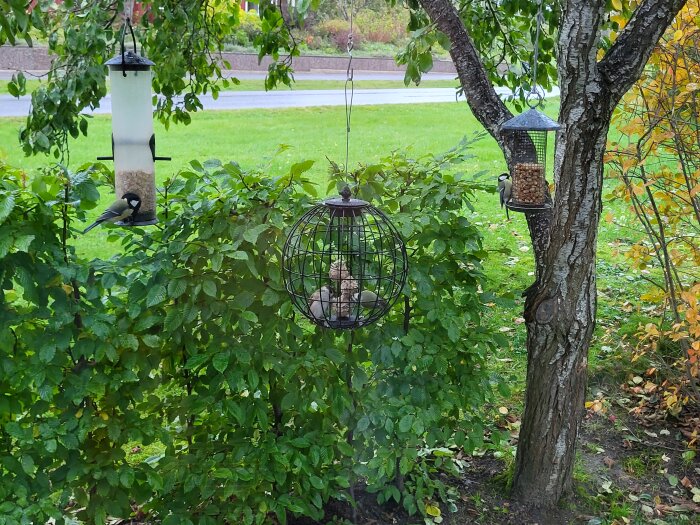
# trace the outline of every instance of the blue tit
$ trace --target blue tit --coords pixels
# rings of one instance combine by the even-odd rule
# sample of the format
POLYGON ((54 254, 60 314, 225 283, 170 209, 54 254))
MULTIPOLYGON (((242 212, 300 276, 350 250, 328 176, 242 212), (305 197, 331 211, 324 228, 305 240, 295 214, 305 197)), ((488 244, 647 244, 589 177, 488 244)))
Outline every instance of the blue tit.
POLYGON ((369 290, 364 290, 360 293, 353 294, 352 298, 354 302, 359 302, 363 308, 374 308, 378 307, 381 308, 385 307, 387 303, 386 300, 380 297, 375 293, 369 290))
POLYGON ((89 226, 82 232, 84 234, 103 222, 116 222, 127 219, 137 214, 141 204, 141 200, 139 196, 133 193, 126 193, 118 200, 113 203, 89 226))
POLYGON ((500 203, 502 208, 506 206, 506 212, 507 218, 509 221, 509 212, 507 206, 508 201, 511 199, 512 187, 512 183, 510 179, 510 175, 507 173, 502 173, 498 178, 498 186, 500 198, 500 203))

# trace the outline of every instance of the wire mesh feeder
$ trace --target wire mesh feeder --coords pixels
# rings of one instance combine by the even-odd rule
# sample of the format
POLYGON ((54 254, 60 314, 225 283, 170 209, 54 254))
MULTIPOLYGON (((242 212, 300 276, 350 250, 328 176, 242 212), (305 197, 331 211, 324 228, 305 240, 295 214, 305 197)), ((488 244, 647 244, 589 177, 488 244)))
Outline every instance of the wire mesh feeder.
POLYGON ((283 275, 286 287, 294 305, 304 316, 317 325, 334 329, 354 329, 371 324, 385 315, 398 299, 405 284, 407 275, 407 254, 402 237, 384 213, 364 201, 350 198, 350 190, 346 187, 341 193, 342 199, 327 200, 311 209, 294 225, 283 249, 283 275))
POLYGON ((561 126, 534 108, 526 112, 511 119, 502 125, 502 129, 512 149, 511 177, 512 181, 512 189, 511 198, 506 204, 510 210, 525 212, 541 210, 550 207, 547 202, 548 188, 546 177, 547 142, 549 132, 558 130, 561 126))

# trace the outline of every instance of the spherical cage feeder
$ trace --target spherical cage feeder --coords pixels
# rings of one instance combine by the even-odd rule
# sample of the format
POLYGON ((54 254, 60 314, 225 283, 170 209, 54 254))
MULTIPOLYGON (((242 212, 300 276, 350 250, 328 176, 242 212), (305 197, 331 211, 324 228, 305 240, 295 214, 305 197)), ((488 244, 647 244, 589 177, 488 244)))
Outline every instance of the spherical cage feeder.
POLYGON ((530 110, 506 122, 502 127, 506 142, 510 145, 512 153, 512 159, 510 172, 512 185, 511 199, 505 204, 512 210, 525 212, 541 210, 549 207, 547 202, 548 186, 546 179, 547 167, 547 144, 549 132, 558 130, 560 126, 548 117, 535 109, 530 110))
POLYGON ((292 228, 283 249, 283 274, 285 285, 295 307, 311 322, 323 327, 335 329, 354 329, 374 323, 387 313, 399 298, 406 281, 408 260, 404 242, 400 234, 383 212, 363 200, 352 199, 347 198, 327 200, 309 210, 292 228))

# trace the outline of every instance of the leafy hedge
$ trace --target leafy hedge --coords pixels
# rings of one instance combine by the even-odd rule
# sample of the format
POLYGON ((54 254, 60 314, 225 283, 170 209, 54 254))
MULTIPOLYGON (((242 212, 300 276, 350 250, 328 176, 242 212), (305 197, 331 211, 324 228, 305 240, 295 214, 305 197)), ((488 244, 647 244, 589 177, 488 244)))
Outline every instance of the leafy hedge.
POLYGON ((279 255, 289 226, 312 202, 313 187, 302 177, 312 162, 295 164, 286 175, 273 179, 258 171, 243 171, 236 163, 196 162, 164 186, 160 226, 151 229, 115 230, 110 237, 121 245, 120 255, 108 261, 79 259, 70 245, 86 210, 96 205, 98 196, 92 171, 47 170, 28 183, 22 173, 0 165, 0 470, 0 523, 36 523, 75 516, 88 523, 104 523, 107 516, 146 516, 163 524, 284 523, 291 514, 321 519, 329 498, 349 499, 350 488, 360 479, 383 501, 393 498, 412 513, 436 515, 438 502, 451 499, 437 472, 454 470, 453 445, 471 450, 483 442, 483 424, 478 412, 491 392, 485 362, 494 338, 480 326, 481 245, 478 230, 463 216, 471 186, 447 168, 466 157, 461 149, 439 158, 412 160, 398 154, 354 174, 359 194, 385 207, 408 242, 411 266, 404 307, 396 306, 382 324, 349 334, 314 329, 294 315, 282 284, 279 255), (134 461, 130 452, 135 445, 160 451, 143 461, 134 461))

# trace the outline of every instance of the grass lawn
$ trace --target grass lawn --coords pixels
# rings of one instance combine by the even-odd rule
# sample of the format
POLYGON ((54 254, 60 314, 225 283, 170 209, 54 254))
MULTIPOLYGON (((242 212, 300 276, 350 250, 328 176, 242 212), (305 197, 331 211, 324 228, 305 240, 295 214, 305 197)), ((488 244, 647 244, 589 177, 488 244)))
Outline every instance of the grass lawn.
MULTIPOLYGON (((459 85, 456 80, 425 80, 418 86, 411 84, 407 86, 400 80, 355 80, 355 89, 373 89, 428 88, 455 88, 459 85)), ((287 89, 296 90, 315 90, 342 89, 345 84, 345 80, 314 80, 300 79, 295 82, 290 89, 285 86, 281 86, 276 90, 283 90, 287 89)), ((227 91, 265 91, 264 79, 241 79, 239 84, 230 84, 228 88, 223 88, 227 91)), ((30 93, 40 85, 40 80, 27 78, 27 92, 30 93)), ((0 94, 8 94, 7 87, 9 80, 0 80, 0 94)))
MULTIPOLYGON (((319 195, 325 195, 327 162, 326 157, 342 163, 345 155, 345 116, 343 107, 289 108, 288 109, 203 112, 195 114, 190 126, 172 126, 168 131, 156 123, 159 154, 173 157, 173 162, 157 162, 157 177, 160 182, 175 173, 193 159, 204 160, 217 157, 223 161, 236 160, 245 168, 267 164, 280 143, 293 146, 270 161, 270 175, 282 175, 293 163, 308 159, 316 161, 309 176, 319 184, 319 195)), ((383 106, 357 106, 353 110, 350 150, 350 164, 372 163, 395 149, 409 147, 416 156, 428 153, 441 153, 457 144, 462 137, 479 132, 481 128, 464 102, 456 103, 383 106)), ((485 265, 493 290, 512 291, 517 303, 510 307, 493 306, 489 321, 510 332, 512 349, 524 356, 525 330, 517 321, 521 315, 520 292, 532 282, 533 263, 526 223, 521 214, 511 213, 511 220, 507 223, 496 194, 479 194, 472 217, 485 234, 485 247, 492 252, 485 265)), ((612 302, 622 295, 634 300, 637 277, 624 270, 624 262, 614 252, 618 243, 639 237, 632 227, 628 231, 602 221, 599 239, 600 289, 613 295, 612 302)), ((97 116, 90 123, 89 136, 72 141, 70 164, 74 168, 110 152, 110 116, 97 116)), ((24 119, 0 119, 0 158, 31 171, 52 162, 52 158, 41 157, 25 158, 17 143, 17 129, 24 119)), ((494 179, 506 166, 494 140, 487 136, 474 147, 475 160, 462 168, 468 173, 484 171, 494 179)), ((108 257, 119 248, 106 242, 106 228, 97 228, 86 237, 77 239, 76 247, 82 255, 108 257)), ((92 214, 96 217, 115 196, 104 186, 102 203, 92 214)), ((548 101, 546 111, 551 117, 556 115, 557 99, 548 101)), ((506 362, 505 368, 520 368, 525 362, 520 358, 513 364, 506 362)), ((615 204, 615 216, 625 216, 623 205, 615 204)), ((607 311, 607 296, 603 294, 600 304, 601 312, 607 311)))

